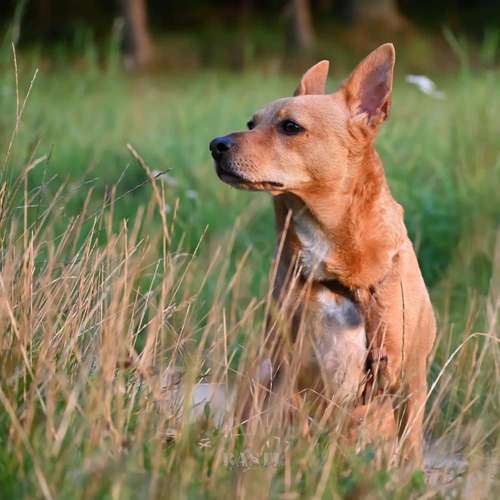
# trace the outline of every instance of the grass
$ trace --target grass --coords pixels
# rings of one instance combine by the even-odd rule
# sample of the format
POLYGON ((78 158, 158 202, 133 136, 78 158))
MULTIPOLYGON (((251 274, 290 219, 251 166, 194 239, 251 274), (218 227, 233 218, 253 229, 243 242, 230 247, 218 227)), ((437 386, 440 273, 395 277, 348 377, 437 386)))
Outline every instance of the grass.
MULTIPOLYGON (((243 497, 411 498, 450 494, 478 498, 490 498, 498 488, 500 398, 500 356, 498 345, 500 171, 500 95, 497 69, 476 71, 465 66, 458 74, 435 76, 439 86, 446 92, 446 100, 433 100, 397 78, 391 118, 377 142, 395 196, 405 207, 406 218, 440 320, 438 339, 428 379, 433 388, 427 409, 426 435, 449 460, 457 449, 467 466, 458 481, 425 481, 423 473, 400 466, 389 467, 383 449, 347 449, 334 428, 316 420, 313 434, 303 436, 297 423, 257 421, 255 430, 227 426, 218 430, 208 416, 195 424, 162 410, 164 369, 178 364, 188 371, 188 380, 239 384, 254 361, 260 344, 274 239, 272 212, 268 196, 234 191, 217 181, 207 149, 210 138, 242 127, 253 111, 270 100, 290 93, 298 78, 271 73, 226 74, 209 72, 129 78, 111 64, 101 70, 91 49, 75 64, 18 56, 18 86, 10 52, 2 49, 0 89, 0 131, 2 174, 0 197, 0 326, 0 491, 2 498, 30 498, 243 497), (125 145, 131 144, 152 172, 166 170, 174 182, 151 178, 125 145), (40 67, 21 117, 20 111, 37 63, 40 67)), ((335 72, 335 82, 346 73, 335 72)))

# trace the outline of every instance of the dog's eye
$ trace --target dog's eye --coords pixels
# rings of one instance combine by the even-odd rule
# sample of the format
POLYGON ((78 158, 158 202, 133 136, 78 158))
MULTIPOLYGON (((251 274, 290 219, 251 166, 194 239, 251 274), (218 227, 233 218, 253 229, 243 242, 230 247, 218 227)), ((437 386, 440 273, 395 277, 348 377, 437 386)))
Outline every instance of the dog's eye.
POLYGON ((253 120, 251 120, 247 122, 247 125, 246 123, 248 129, 251 130, 255 127, 255 124, 253 120))
POLYGON ((288 135, 295 135, 303 131, 303 128, 299 125, 293 121, 289 119, 285 120, 280 123, 280 127, 283 132, 288 135))

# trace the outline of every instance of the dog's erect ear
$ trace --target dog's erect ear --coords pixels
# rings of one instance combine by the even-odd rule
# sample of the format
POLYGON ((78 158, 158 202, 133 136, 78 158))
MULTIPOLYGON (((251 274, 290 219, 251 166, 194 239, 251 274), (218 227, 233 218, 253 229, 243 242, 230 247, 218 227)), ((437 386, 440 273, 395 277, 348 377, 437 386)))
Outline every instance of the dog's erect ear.
POLYGON ((324 94, 325 90, 329 67, 329 61, 326 60, 322 60, 307 70, 300 82, 294 93, 294 96, 307 95, 315 95, 324 94))
POLYGON ((390 109, 395 53, 394 46, 390 43, 386 43, 373 51, 358 65, 349 77, 342 85, 342 89, 345 94, 347 104, 353 115, 361 115, 366 116, 368 124, 375 126, 381 123, 387 118, 390 109))

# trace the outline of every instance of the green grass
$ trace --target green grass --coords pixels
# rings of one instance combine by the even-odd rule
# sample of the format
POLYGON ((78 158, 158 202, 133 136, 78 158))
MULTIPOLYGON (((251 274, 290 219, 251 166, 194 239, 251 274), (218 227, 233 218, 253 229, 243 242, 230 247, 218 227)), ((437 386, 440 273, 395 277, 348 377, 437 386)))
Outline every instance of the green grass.
MULTIPOLYGON (((277 97, 289 94, 297 78, 251 73, 239 76, 201 72, 181 76, 173 75, 129 78, 116 71, 102 72, 89 62, 82 61, 81 68, 67 67, 54 71, 43 71, 38 74, 10 164, 14 173, 30 154, 50 154, 50 159, 30 174, 30 185, 34 188, 43 184, 51 194, 64 182, 73 190, 67 216, 77 213, 89 189, 94 188, 97 207, 107 189, 116 184, 118 196, 132 190, 117 206, 117 218, 133 218, 137 205, 146 203, 150 196, 147 186, 137 188, 145 179, 144 172, 132 159, 126 148, 127 143, 133 144, 153 170, 168 170, 179 185, 169 192, 167 198, 173 204, 176 197, 182 202, 178 222, 193 246, 204 227, 210 226, 210 235, 226 231, 250 204, 257 211, 252 220, 259 228, 241 234, 242 248, 250 244, 270 256, 271 216, 265 196, 233 191, 220 184, 214 175, 207 144, 214 136, 242 128, 254 110, 277 97), (189 191, 196 191, 197 199, 189 199, 189 191)), ((499 205, 496 193, 498 173, 498 139, 499 133, 496 70, 447 76, 437 80, 448 93, 445 101, 433 100, 402 81, 396 82, 392 117, 383 130, 378 144, 394 194, 405 205, 408 227, 420 247, 421 263, 427 280, 433 285, 442 277, 459 242, 476 227, 478 220, 489 228, 495 224, 499 205)), ((2 141, 6 145, 15 121, 15 86, 12 68, 4 65, 0 96, 2 141)), ((22 87, 26 88, 35 66, 21 67, 22 87)), ((332 91, 344 75, 339 75, 331 85, 332 91)))
MULTIPOLYGON (((239 75, 201 71, 183 75, 127 76, 112 66, 100 70, 91 50, 77 63, 42 61, 8 159, 3 163, 16 119, 16 85, 12 59, 3 48, 0 81, 0 148, 6 202, 2 203, 0 318, 3 338, 0 342, 0 497, 11 498, 43 496, 43 481, 55 498, 218 497, 224 495, 268 496, 322 495, 342 497, 409 498, 438 490, 424 483, 422 472, 387 468, 384 456, 375 449, 357 453, 342 446, 323 428, 313 438, 300 436, 295 427, 280 429, 265 443, 244 434, 221 432, 209 426, 181 424, 174 444, 165 440, 165 428, 174 425, 155 407, 161 369, 173 358, 193 371, 193 377, 210 368, 210 380, 238 379, 233 372, 242 371, 260 329, 274 242, 273 216, 269 196, 235 191, 217 181, 207 147, 212 137, 242 128, 255 109, 292 91, 298 76, 249 72, 239 75), (159 205, 145 172, 125 147, 130 142, 152 170, 168 170, 176 185, 162 185, 159 205), (250 448, 260 457, 269 449, 280 458, 275 466, 233 467, 250 448), (24 167, 44 154, 49 156, 26 175, 24 167), (164 204, 169 232, 162 228, 159 212, 164 204)), ((500 95, 498 70, 464 70, 435 78, 447 99, 433 101, 397 77, 391 117, 377 142, 394 195, 401 203, 439 319, 439 338, 428 381, 437 383, 428 406, 427 435, 460 445, 470 468, 455 489, 487 495, 499 486, 490 479, 499 458, 500 381, 497 321, 499 277, 500 95), (454 349, 466 343, 442 370, 454 349)), ((21 103, 36 67, 36 56, 18 57, 21 103)), ((331 89, 346 75, 335 74, 331 89)))

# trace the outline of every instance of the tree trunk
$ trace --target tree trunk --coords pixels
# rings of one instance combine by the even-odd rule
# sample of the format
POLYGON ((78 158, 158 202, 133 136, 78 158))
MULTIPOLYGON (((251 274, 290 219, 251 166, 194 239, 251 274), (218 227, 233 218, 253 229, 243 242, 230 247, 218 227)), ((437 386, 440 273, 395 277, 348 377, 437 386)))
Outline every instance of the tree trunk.
POLYGON ((154 51, 153 43, 148 28, 146 0, 121 0, 121 7, 124 20, 123 45, 126 66, 130 68, 145 67, 153 61, 154 51))
POLYGON ((399 11, 397 3, 397 0, 352 0, 352 6, 354 21, 361 24, 366 23, 375 25, 397 31, 405 27, 406 21, 399 11))
POLYGON ((313 48, 315 40, 315 36, 312 19, 310 4, 309 0, 290 0, 286 10, 287 24, 287 46, 290 51, 295 52, 303 52, 313 48))

